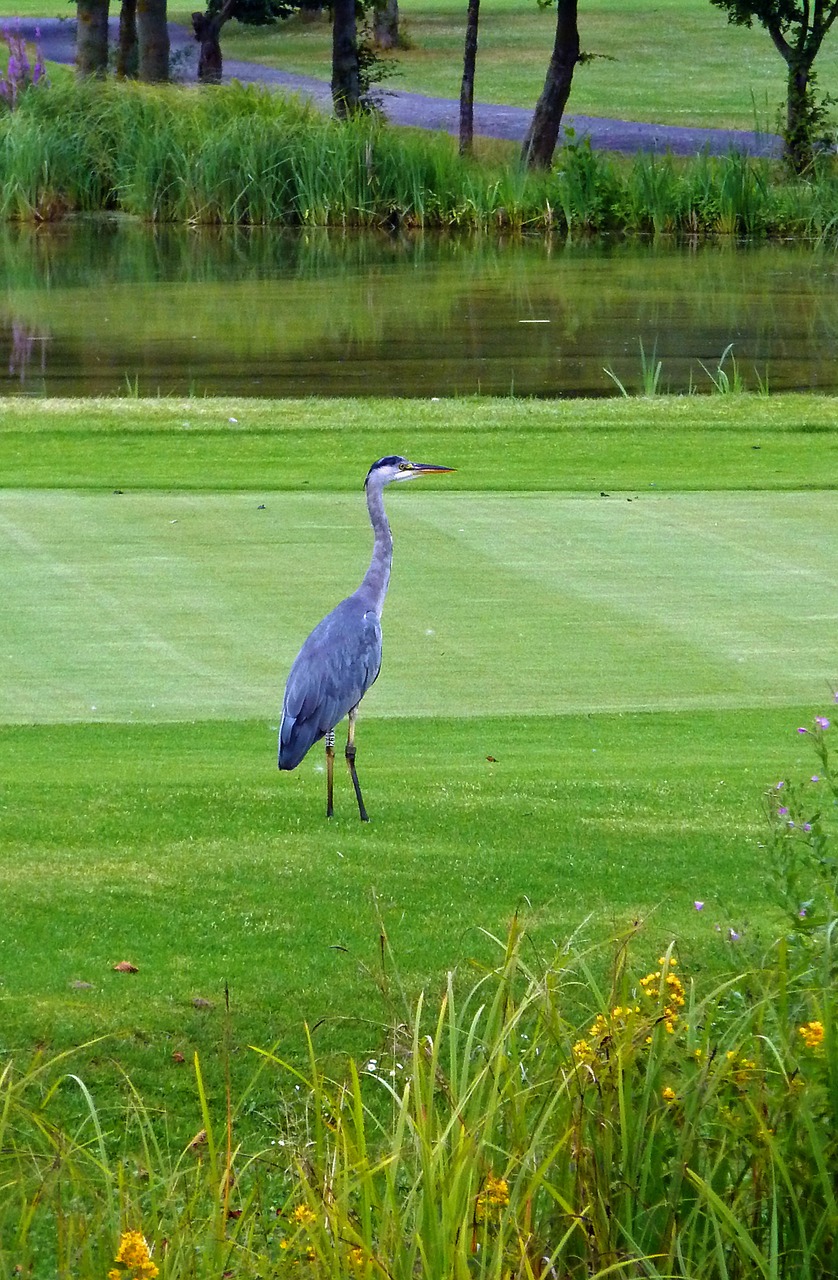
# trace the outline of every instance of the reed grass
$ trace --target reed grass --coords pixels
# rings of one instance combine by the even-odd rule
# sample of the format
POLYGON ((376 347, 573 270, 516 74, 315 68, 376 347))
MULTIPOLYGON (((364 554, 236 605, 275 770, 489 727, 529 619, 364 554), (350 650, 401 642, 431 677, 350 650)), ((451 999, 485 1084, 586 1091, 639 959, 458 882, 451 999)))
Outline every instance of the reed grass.
POLYGON ((373 117, 340 125, 299 102, 235 83, 209 92, 111 83, 61 84, 29 90, 0 123, 0 216, 7 219, 50 221, 70 212, 117 210, 148 221, 202 224, 462 227, 555 230, 568 233, 618 231, 628 232, 833 237, 838 223, 838 177, 829 159, 804 180, 790 180, 777 163, 734 154, 717 158, 701 155, 690 161, 640 154, 631 163, 592 151, 587 141, 568 140, 550 174, 530 174, 513 163, 459 158, 453 138, 390 129, 373 117))
POLYGON ((265 1146, 249 1152, 237 1146, 236 1127, 249 1095, 233 1100, 228 1078, 225 1098, 210 1099, 197 1056, 193 1064, 199 1132, 183 1149, 171 1150, 158 1119, 128 1085, 122 1133, 99 1112, 87 1088, 61 1061, 0 1075, 0 1275, 105 1275, 111 1258, 131 1280, 298 1275, 336 1280, 359 1276, 412 1280, 554 1280, 613 1276, 687 1280, 824 1280, 833 1274, 838 1217, 833 1174, 838 1150, 838 1050, 835 985, 838 933, 833 804, 838 788, 822 728, 815 727, 818 781, 781 782, 773 788, 771 860, 788 918, 787 931, 764 956, 743 954, 721 982, 684 971, 674 943, 655 956, 640 925, 605 945, 585 946, 577 936, 543 959, 517 917, 505 938, 493 938, 498 962, 471 974, 450 973, 439 995, 408 1001, 382 923, 379 987, 392 1009, 390 1028, 378 1048, 337 1077, 320 1063, 310 1035, 308 1065, 290 1065, 268 1049, 254 1077, 274 1072, 287 1101, 265 1120, 265 1146), (68 1086, 83 1093, 86 1119, 70 1134, 49 1121, 51 1098, 68 1086), (44 1091, 47 1065, 61 1072, 44 1091))

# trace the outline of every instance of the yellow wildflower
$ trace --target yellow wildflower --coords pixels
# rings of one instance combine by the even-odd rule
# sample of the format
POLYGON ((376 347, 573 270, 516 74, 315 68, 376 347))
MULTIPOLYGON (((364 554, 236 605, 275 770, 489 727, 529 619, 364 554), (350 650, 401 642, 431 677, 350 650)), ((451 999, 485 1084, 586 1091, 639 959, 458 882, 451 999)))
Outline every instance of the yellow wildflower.
MULTIPOLYGON (((155 1280, 159 1272, 158 1267, 151 1261, 149 1247, 141 1231, 128 1231, 123 1233, 116 1256, 115 1261, 133 1273, 132 1280, 155 1280)), ((112 1280, 112 1273, 109 1273, 109 1280, 112 1280)))
POLYGON ((306 1226, 312 1225, 316 1220, 316 1215, 307 1204, 300 1204, 294 1210, 291 1216, 293 1221, 299 1225, 306 1226))
POLYGON ((676 1093, 671 1087, 667 1086, 662 1089, 662 1099, 668 1104, 673 1103, 676 1099, 676 1093))
POLYGON ((574 1044, 572 1051, 575 1057, 581 1061, 589 1064, 593 1062, 594 1058, 593 1050, 589 1042, 585 1039, 581 1039, 574 1044))
POLYGON ((486 1178, 483 1189, 479 1194, 476 1203, 477 1217, 479 1221, 492 1214, 498 1214, 509 1202, 509 1195, 508 1184, 505 1179, 496 1177, 490 1173, 486 1178))
MULTIPOLYGON (((657 970, 640 979, 640 986, 644 995, 650 1000, 659 1001, 663 993, 665 1001, 662 1013, 662 1020, 666 1032, 671 1035, 675 1033, 680 1017, 680 1011, 686 1004, 684 987, 680 977, 671 970, 677 962, 672 958, 668 963, 665 979, 661 982, 663 971, 657 970)), ((659 958, 659 964, 666 964, 666 958, 659 958)))
POLYGON ((825 1032, 821 1021, 809 1021, 797 1029, 806 1047, 810 1049, 819 1049, 823 1044, 825 1032))
POLYGON ((590 1028, 589 1033, 593 1038, 598 1038, 606 1033, 609 1030, 607 1021, 602 1014, 598 1014, 590 1028))
POLYGON ((353 1268, 359 1268, 363 1266, 365 1261, 365 1254, 363 1249, 359 1246, 354 1246, 349 1251, 348 1257, 350 1264, 353 1268))

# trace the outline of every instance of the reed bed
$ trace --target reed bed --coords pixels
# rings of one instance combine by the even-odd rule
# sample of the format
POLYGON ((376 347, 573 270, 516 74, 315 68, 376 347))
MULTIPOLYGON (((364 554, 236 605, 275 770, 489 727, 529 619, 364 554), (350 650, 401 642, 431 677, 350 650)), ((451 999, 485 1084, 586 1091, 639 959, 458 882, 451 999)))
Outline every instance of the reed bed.
POLYGON ((463 227, 597 232, 833 236, 838 225, 838 175, 829 157, 806 179, 791 179, 778 163, 734 154, 718 158, 702 155, 688 161, 640 153, 632 162, 592 152, 588 144, 571 139, 559 153, 550 174, 528 173, 517 165, 459 158, 453 138, 394 130, 373 116, 341 125, 300 102, 236 83, 209 91, 128 84, 66 83, 30 87, 0 120, 0 218, 50 221, 70 213, 114 210, 150 221, 194 224, 463 227))
POLYGON ((731 951, 729 974, 709 982, 671 942, 662 954, 650 953, 641 924, 606 945, 574 938, 543 958, 517 919, 496 946, 497 964, 448 977, 436 998, 410 1000, 402 989, 382 926, 379 989, 394 1013, 377 1050, 340 1073, 326 1071, 309 1038, 309 1063, 285 1063, 276 1051, 260 1051, 252 1085, 234 1100, 228 1071, 233 1042, 225 1036, 227 1096, 210 1096, 195 1057, 195 1138, 173 1151, 164 1125, 126 1081, 124 1117, 103 1116, 67 1057, 0 1073, 0 1276, 94 1276, 143 1280, 218 1277, 386 1277, 390 1280, 587 1280, 604 1276, 723 1280, 822 1280, 835 1275, 838 1225, 834 1172, 838 1155, 838 1003, 838 861, 835 854, 838 772, 830 759, 828 717, 800 729, 812 742, 814 772, 775 782, 765 798, 771 826, 765 849, 783 925, 776 944, 758 955, 732 929, 719 941, 731 951), (250 1153, 237 1146, 237 1125, 258 1096, 265 1146, 250 1153), (51 1119, 58 1092, 77 1094, 79 1121, 71 1131, 51 1119), (275 1106, 265 1103, 265 1075, 276 1077, 275 1106))

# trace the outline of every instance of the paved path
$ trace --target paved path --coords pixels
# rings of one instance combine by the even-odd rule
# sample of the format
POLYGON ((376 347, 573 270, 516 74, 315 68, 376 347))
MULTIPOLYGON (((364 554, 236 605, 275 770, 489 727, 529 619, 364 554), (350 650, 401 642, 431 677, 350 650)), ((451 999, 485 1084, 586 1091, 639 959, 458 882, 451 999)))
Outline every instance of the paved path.
MULTIPOLYGON (((589 137, 595 149, 633 153, 641 150, 687 156, 702 151, 719 155, 733 150, 754 155, 779 155, 782 141, 775 135, 741 131, 646 124, 570 114, 565 117, 565 126, 575 130, 577 137, 589 137)), ((449 132, 458 135, 459 105, 455 100, 440 99, 383 87, 377 91, 387 118, 393 123, 449 132)), ((325 110, 331 111, 331 96, 328 81, 283 72, 257 64, 224 58, 224 78, 279 87, 309 98, 325 110)), ((75 19, 8 19, 4 25, 34 41, 36 28, 40 30, 40 46, 46 58, 62 63, 74 62, 75 19)), ((532 110, 479 103, 474 108, 475 134, 519 142, 523 140, 532 110)), ((189 29, 170 23, 170 36, 179 78, 190 80, 196 76, 197 46, 189 29)), ((112 40, 116 39, 117 21, 111 20, 112 40)))

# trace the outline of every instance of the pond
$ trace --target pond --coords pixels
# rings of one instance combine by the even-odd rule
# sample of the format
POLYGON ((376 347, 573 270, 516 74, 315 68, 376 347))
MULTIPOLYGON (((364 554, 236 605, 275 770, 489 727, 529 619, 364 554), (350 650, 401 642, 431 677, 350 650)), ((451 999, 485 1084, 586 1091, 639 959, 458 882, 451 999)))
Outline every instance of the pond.
POLYGON ((661 364, 660 389, 710 391, 725 349, 724 373, 732 380, 736 371, 748 389, 838 391, 838 257, 806 246, 613 242, 568 243, 537 238, 509 240, 416 234, 399 236, 319 231, 157 229, 118 219, 94 222, 70 221, 53 228, 6 226, 0 229, 0 366, 4 394, 43 395, 138 394, 284 396, 371 394, 416 397, 479 394, 543 396, 607 396, 642 389, 642 368, 661 364))

